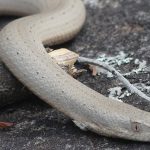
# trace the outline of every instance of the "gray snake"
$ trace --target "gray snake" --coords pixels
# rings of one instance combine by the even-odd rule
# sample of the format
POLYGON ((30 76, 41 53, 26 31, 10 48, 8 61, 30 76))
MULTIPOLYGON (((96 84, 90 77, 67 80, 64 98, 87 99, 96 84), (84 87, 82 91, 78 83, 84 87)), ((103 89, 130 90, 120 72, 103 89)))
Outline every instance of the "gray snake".
POLYGON ((29 16, 15 20, 4 27, 0 33, 0 57, 14 75, 34 93, 46 102, 71 118, 79 127, 83 127, 87 129, 106 136, 123 138, 132 140, 145 141, 150 142, 150 113, 141 110, 127 104, 118 102, 107 98, 93 90, 87 87, 71 77, 66 73, 51 59, 49 57, 43 45, 47 44, 50 45, 60 44, 73 38, 80 30, 84 23, 85 17, 85 9, 81 0, 0 0, 0 15, 27 15, 29 16))

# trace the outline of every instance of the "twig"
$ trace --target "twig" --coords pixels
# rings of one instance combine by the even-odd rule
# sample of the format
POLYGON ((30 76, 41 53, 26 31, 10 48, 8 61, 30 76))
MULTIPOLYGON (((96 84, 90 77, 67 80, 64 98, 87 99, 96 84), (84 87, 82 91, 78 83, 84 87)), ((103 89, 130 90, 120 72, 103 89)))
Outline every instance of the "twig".
POLYGON ((150 97, 149 97, 145 94, 139 90, 134 86, 125 78, 124 79, 123 75, 120 74, 116 69, 109 65, 103 62, 101 62, 97 60, 87 58, 83 57, 79 57, 78 60, 78 62, 82 63, 86 63, 95 65, 101 67, 102 67, 113 74, 113 75, 117 76, 118 79, 123 83, 124 83, 124 84, 128 90, 132 93, 134 93, 147 100, 150 101, 150 97))

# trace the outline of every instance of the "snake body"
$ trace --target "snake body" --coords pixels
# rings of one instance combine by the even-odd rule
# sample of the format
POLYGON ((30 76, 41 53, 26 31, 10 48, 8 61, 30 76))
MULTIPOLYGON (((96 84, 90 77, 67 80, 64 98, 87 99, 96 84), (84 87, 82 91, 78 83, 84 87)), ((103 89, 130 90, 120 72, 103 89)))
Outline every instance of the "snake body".
POLYGON ((29 16, 15 20, 4 27, 0 33, 0 57, 2 60, 16 77, 34 93, 46 102, 67 115, 79 126, 105 136, 116 137, 134 140, 150 142, 150 113, 141 110, 127 104, 118 102, 107 98, 77 81, 65 73, 47 54, 43 45, 46 44, 53 45, 62 43, 71 39, 80 31, 85 19, 85 9, 82 1, 78 0, 0 0, 0 14, 3 15, 9 14, 18 15, 27 15, 29 16))

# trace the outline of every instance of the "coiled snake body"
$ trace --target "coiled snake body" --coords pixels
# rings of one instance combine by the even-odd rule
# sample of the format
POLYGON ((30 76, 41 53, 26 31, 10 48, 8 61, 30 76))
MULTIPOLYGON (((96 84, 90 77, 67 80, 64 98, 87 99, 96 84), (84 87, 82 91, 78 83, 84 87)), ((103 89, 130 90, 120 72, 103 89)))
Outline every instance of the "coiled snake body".
POLYGON ((0 57, 2 60, 16 77, 33 92, 46 102, 64 113, 74 120, 77 125, 93 131, 99 134, 113 137, 117 137, 134 140, 145 141, 150 141, 150 113, 138 109, 132 106, 109 99, 87 87, 77 81, 65 73, 47 54, 42 44, 47 44, 52 45, 61 43, 69 40, 75 36, 80 31, 85 19, 85 10, 84 6, 80 0, 0 0, 0 14, 26 15, 33 14, 33 15, 18 19, 12 22, 5 27, 3 29, 0 33, 0 57))

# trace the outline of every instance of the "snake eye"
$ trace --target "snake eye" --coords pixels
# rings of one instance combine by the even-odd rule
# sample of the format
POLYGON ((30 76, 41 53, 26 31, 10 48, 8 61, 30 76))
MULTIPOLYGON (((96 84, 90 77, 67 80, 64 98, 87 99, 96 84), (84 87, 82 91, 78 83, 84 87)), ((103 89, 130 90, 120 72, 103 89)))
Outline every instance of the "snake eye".
POLYGON ((135 122, 136 121, 132 122, 131 123, 131 128, 134 133, 147 133, 147 131, 150 131, 150 127, 149 124, 145 123, 135 122))
POLYGON ((141 124, 138 122, 131 122, 131 127, 132 131, 136 132, 140 132, 141 130, 141 124))

